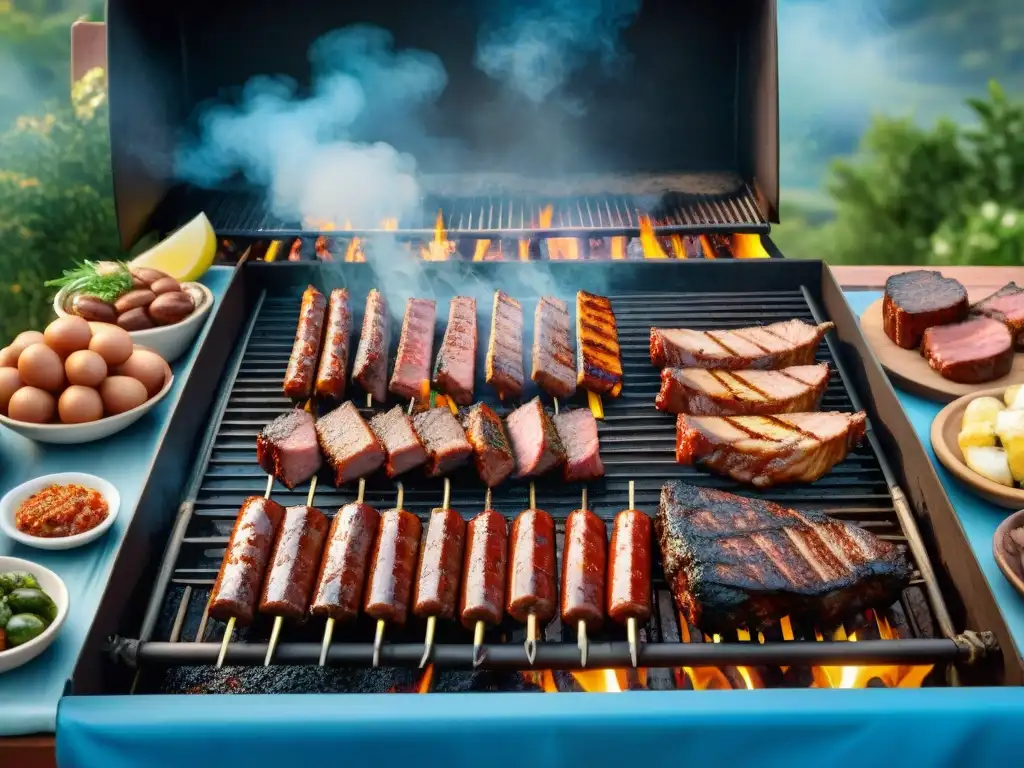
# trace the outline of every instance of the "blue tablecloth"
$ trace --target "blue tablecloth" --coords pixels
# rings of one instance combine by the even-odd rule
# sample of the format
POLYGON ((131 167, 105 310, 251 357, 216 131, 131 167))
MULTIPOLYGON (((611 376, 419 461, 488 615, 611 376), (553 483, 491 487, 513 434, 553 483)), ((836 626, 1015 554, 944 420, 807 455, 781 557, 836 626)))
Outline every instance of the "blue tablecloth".
MULTIPOLYGON (((115 554, 134 515, 148 469, 170 415, 178 403, 182 387, 190 374, 195 356, 210 326, 209 319, 189 352, 173 364, 175 382, 170 392, 152 411, 129 428, 102 443, 102 451, 94 444, 63 446, 34 443, 0 426, 0 495, 28 479, 53 472, 78 471, 99 475, 117 486, 121 499, 120 513, 110 531, 98 541, 75 550, 50 552, 21 545, 0 534, 0 554, 24 558, 55 571, 66 583, 70 597, 70 611, 62 631, 51 647, 33 662, 0 676, 0 736, 55 731, 57 708, 109 579, 115 554)), ((218 303, 232 277, 232 268, 214 267, 202 280, 213 292, 218 303)))

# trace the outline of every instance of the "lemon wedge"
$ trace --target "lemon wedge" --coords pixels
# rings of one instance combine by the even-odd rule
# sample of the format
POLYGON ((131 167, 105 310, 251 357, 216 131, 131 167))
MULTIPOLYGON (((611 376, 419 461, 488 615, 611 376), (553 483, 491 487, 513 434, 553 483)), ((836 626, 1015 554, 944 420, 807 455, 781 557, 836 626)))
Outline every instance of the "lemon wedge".
POLYGON ((131 266, 155 269, 163 272, 181 282, 195 281, 209 269, 213 262, 216 253, 217 243, 213 228, 205 214, 200 212, 196 217, 160 242, 131 261, 131 266))

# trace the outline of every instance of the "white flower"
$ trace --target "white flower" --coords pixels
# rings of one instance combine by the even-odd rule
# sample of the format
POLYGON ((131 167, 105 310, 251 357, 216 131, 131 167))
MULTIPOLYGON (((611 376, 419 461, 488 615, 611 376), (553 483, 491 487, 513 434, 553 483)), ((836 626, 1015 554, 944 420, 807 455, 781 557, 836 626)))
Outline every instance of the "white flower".
POLYGON ((1015 227, 1017 223, 1018 217, 1017 213, 1014 211, 1008 211, 1002 216, 1001 223, 1002 227, 1006 229, 1011 229, 1015 227))
POLYGON ((952 251, 952 247, 948 240, 936 237, 933 241, 933 251, 935 255, 942 257, 950 255, 952 251))
POLYGON ((980 210, 981 215, 985 220, 993 221, 999 216, 999 208, 996 202, 988 201, 983 203, 980 210))

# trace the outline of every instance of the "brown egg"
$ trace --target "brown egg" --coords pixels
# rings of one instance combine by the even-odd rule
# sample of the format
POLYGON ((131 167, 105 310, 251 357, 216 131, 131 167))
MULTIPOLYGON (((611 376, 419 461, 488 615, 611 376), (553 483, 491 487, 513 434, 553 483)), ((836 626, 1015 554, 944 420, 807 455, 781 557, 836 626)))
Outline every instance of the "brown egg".
POLYGON ((8 367, 15 368, 17 367, 17 361, 20 353, 12 347, 8 346, 0 349, 0 368, 8 367))
POLYGON ((59 391, 64 383, 64 365, 59 355, 44 343, 37 343, 29 346, 21 353, 18 363, 19 374, 26 385, 54 392, 59 391))
POLYGON ((148 398, 145 386, 136 379, 126 376, 111 376, 104 380, 100 387, 100 392, 106 412, 111 415, 122 413, 145 403, 148 398))
POLYGON ((8 404, 12 396, 18 389, 22 387, 23 383, 18 372, 15 368, 6 367, 0 369, 0 415, 6 415, 8 404))
POLYGON ((79 385, 87 387, 98 387, 106 377, 108 372, 108 367, 102 356, 96 352, 85 349, 71 353, 65 362, 65 370, 68 382, 72 385, 79 385))
POLYGON ((31 423, 46 423, 52 419, 55 411, 55 399, 49 392, 30 386, 23 386, 12 395, 8 404, 8 416, 13 420, 31 423))
POLYGON ((44 339, 46 344, 64 359, 74 352, 88 348, 92 333, 87 321, 80 317, 70 316, 56 319, 48 325, 44 332, 44 339))
POLYGON ((9 349, 14 350, 18 355, 29 346, 35 344, 44 342, 44 337, 42 333, 37 331, 26 331, 19 334, 9 345, 9 349))
POLYGON ((131 356, 133 349, 133 344, 128 332, 116 326, 111 326, 95 331, 89 345, 90 350, 98 353, 110 367, 121 365, 131 356))
POLYGON ((141 382, 146 388, 149 397, 155 396, 163 387, 170 374, 170 370, 166 361, 156 353, 149 350, 136 349, 128 360, 115 371, 119 374, 129 376, 141 382))
POLYGON ((61 422, 68 424, 75 424, 96 421, 103 417, 104 407, 103 401, 98 391, 87 386, 71 385, 61 395, 58 402, 58 411, 61 422))

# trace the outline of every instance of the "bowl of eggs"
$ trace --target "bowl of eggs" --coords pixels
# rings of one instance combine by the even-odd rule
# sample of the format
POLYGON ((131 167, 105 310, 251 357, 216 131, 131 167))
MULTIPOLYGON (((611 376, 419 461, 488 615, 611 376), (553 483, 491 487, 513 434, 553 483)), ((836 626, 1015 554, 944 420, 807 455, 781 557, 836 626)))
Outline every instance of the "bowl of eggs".
POLYGON ((69 316, 56 319, 43 332, 25 331, 0 352, 0 424, 32 440, 57 444, 78 444, 102 439, 121 431, 136 422, 165 397, 174 380, 168 363, 154 351, 134 344, 128 332, 115 325, 89 322, 81 318, 69 316))

